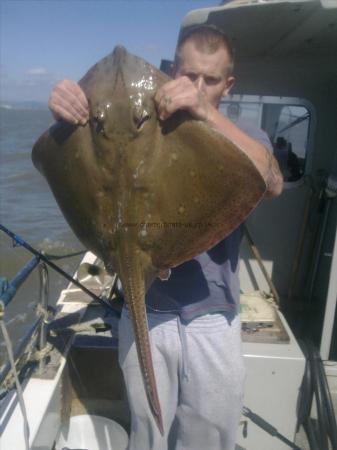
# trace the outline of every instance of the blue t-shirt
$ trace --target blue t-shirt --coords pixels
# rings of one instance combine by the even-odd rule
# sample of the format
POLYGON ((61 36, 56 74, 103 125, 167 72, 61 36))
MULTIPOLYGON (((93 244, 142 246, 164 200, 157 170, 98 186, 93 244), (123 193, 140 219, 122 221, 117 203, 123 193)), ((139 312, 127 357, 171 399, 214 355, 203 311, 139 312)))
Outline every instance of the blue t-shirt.
MULTIPOLYGON (((238 226, 229 236, 207 251, 171 270, 171 274, 168 280, 163 281, 158 278, 153 282, 146 295, 146 302, 149 312, 174 312, 179 314, 183 320, 189 320, 208 313, 229 311, 236 314, 238 308, 240 295, 239 276, 239 251, 242 235, 242 226, 238 226)), ((240 122, 238 125, 244 132, 260 142, 271 151, 271 143, 265 132, 240 122)))

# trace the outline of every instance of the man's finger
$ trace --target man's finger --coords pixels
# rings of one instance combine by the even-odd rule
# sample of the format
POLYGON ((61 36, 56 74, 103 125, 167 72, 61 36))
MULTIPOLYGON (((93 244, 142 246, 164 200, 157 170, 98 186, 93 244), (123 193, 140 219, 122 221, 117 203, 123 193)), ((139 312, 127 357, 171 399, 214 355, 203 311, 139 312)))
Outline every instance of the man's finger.
POLYGON ((67 122, 72 124, 77 125, 78 123, 77 119, 65 109, 59 105, 53 105, 53 111, 55 118, 61 119, 67 121, 67 122))
POLYGON ((69 104, 69 110, 73 109, 77 110, 76 111, 80 116, 80 118, 88 120, 89 114, 88 110, 83 107, 77 95, 75 94, 74 94, 73 90, 65 91, 63 89, 59 89, 57 92, 59 98, 57 102, 58 103, 63 104, 66 108, 69 104))
POLYGON ((157 108, 159 117, 161 120, 165 120, 168 118, 181 107, 184 103, 179 100, 179 97, 172 97, 169 95, 163 95, 161 98, 157 108))
POLYGON ((65 106, 61 103, 55 103, 55 102, 51 105, 53 110, 53 111, 62 119, 75 125, 81 124, 83 125, 86 123, 81 116, 76 110, 76 109, 69 105, 65 106))
POLYGON ((176 88, 180 84, 180 80, 178 79, 176 80, 171 80, 166 83, 158 89, 155 95, 154 99, 156 104, 159 105, 160 101, 162 100, 164 96, 170 96, 172 92, 173 93, 176 88))
POLYGON ((75 88, 77 92, 77 97, 81 104, 81 105, 86 112, 89 113, 89 106, 87 98, 80 86, 76 83, 75 84, 75 88))
POLYGON ((188 77, 184 76, 182 77, 177 78, 179 79, 171 80, 169 81, 160 87, 157 92, 156 95, 158 102, 163 95, 170 95, 178 91, 184 91, 194 86, 192 82, 188 77))
POLYGON ((72 81, 67 79, 62 81, 58 86, 68 94, 72 93, 78 99, 85 111, 89 112, 89 108, 88 101, 85 94, 82 89, 77 82, 72 81))
POLYGON ((158 113, 161 120, 165 120, 177 110, 179 109, 190 110, 196 108, 199 94, 196 88, 189 78, 185 76, 165 83, 157 92, 155 97, 155 101, 158 113))

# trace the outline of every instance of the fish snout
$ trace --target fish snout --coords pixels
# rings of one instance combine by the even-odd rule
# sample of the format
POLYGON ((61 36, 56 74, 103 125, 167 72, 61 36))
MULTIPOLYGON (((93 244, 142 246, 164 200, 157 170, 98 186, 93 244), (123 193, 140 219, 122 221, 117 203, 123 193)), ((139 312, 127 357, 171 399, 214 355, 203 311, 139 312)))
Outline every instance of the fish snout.
POLYGON ((113 56, 115 64, 118 64, 125 59, 125 58, 128 53, 125 47, 121 45, 117 45, 114 49, 112 53, 113 53, 113 56))

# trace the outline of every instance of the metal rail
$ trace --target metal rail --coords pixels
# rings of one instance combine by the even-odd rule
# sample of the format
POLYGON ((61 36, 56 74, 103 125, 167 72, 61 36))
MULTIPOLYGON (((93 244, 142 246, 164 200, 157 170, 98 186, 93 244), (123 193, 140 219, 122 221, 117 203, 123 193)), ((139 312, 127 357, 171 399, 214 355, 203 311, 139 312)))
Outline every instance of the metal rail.
MULTIPOLYGON (((10 282, 3 278, 1 279, 0 294, 0 320, 3 320, 6 306, 13 300, 18 290, 37 266, 39 266, 40 280, 39 297, 38 304, 40 307, 39 317, 34 322, 25 334, 19 341, 14 350, 14 357, 15 361, 20 360, 30 344, 34 335, 38 331, 39 335, 36 344, 39 351, 44 349, 47 343, 47 328, 46 317, 48 308, 49 292, 49 280, 47 266, 41 262, 39 256, 35 256, 21 268, 10 282)), ((0 370, 0 385, 4 382, 11 369, 10 361, 7 361, 0 370)), ((40 371, 44 368, 45 362, 43 357, 39 364, 40 371)), ((6 388, 0 392, 0 398, 6 395, 6 388)))
POLYGON ((105 308, 110 311, 116 312, 115 311, 111 304, 103 298, 99 297, 96 295, 77 280, 72 277, 51 261, 44 255, 31 246, 24 240, 19 236, 15 234, 7 228, 4 225, 0 224, 0 230, 4 231, 8 235, 18 244, 22 246, 35 255, 42 261, 46 264, 64 277, 82 290, 93 299, 95 300, 105 308))
MULTIPOLYGON (((49 288, 49 280, 48 269, 45 263, 41 263, 39 266, 40 286, 39 295, 39 303, 41 308, 40 315, 42 318, 40 330, 39 341, 38 347, 40 351, 46 347, 47 343, 47 320, 48 310, 49 288)), ((46 358, 41 358, 39 362, 39 369, 41 373, 45 366, 46 358)))
POLYGON ((4 287, 3 286, 3 291, 0 295, 0 318, 4 314, 5 308, 11 301, 14 297, 17 291, 24 282, 28 277, 32 271, 36 268, 40 261, 40 256, 35 256, 24 266, 21 269, 12 280, 11 282, 3 283, 4 287))

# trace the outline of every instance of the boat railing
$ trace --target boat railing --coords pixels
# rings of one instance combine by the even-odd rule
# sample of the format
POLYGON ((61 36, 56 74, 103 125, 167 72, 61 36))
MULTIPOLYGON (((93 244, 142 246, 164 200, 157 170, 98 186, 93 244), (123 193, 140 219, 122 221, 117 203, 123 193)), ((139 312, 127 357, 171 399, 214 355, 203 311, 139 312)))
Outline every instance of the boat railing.
MULTIPOLYGON (((21 237, 17 235, 0 223, 0 231, 5 232, 8 236, 12 238, 15 244, 21 246, 35 256, 24 266, 19 271, 16 275, 10 282, 5 277, 0 277, 0 323, 4 336, 6 345, 8 352, 12 352, 12 346, 9 338, 6 338, 7 333, 4 321, 5 310, 8 305, 14 298, 17 291, 37 266, 39 266, 40 276, 40 280, 39 299, 37 305, 37 311, 38 317, 17 345, 13 352, 13 359, 18 363, 22 358, 29 346, 38 352, 39 370, 40 374, 44 368, 46 360, 44 355, 47 353, 48 321, 50 307, 48 303, 49 291, 48 272, 47 267, 50 267, 74 285, 79 288, 91 298, 96 301, 107 310, 116 314, 116 309, 110 302, 111 298, 108 298, 102 295, 98 296, 77 279, 69 275, 58 266, 53 263, 52 259, 61 259, 66 257, 77 256, 86 252, 83 251, 61 256, 44 254, 31 246, 21 237)), ((5 389, 3 386, 7 376, 14 367, 10 358, 0 370, 0 400, 7 395, 9 389, 5 389)), ((116 281, 111 287, 111 295, 116 286, 116 281)))
MULTIPOLYGON (((18 290, 24 283, 34 270, 38 267, 39 273, 39 296, 37 304, 37 313, 38 317, 36 319, 16 345, 13 353, 14 359, 17 363, 26 351, 28 347, 32 345, 32 339, 37 336, 35 344, 36 349, 42 354, 47 344, 47 324, 49 301, 49 280, 48 269, 46 265, 39 256, 35 256, 25 264, 17 273, 14 278, 10 281, 3 277, 0 277, 0 320, 4 319, 5 312, 6 308, 15 297, 18 290)), ((11 369, 10 361, 7 361, 0 370, 0 387, 4 383, 11 369)), ((39 370, 42 371, 45 365, 45 358, 41 357, 39 361, 39 370)), ((7 395, 8 389, 1 388, 0 393, 0 399, 7 395)))

